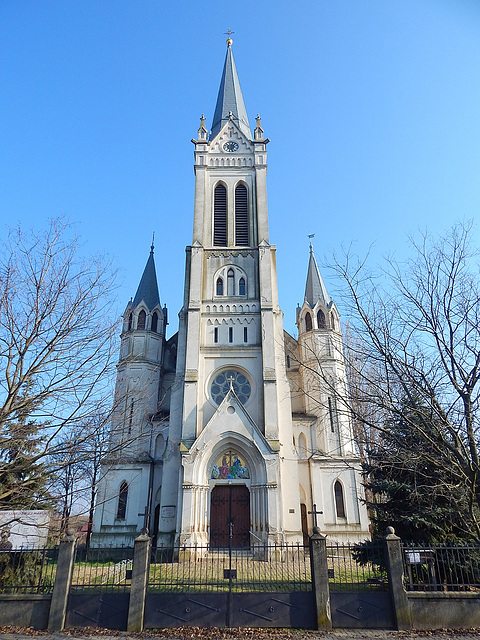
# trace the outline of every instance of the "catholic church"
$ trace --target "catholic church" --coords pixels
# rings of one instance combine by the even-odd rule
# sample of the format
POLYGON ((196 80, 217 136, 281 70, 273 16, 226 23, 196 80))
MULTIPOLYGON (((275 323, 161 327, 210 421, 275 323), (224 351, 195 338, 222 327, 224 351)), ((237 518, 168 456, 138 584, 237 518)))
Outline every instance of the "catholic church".
POLYGON ((203 115, 194 144, 195 187, 192 244, 186 247, 184 298, 178 332, 167 339, 167 308, 160 303, 153 245, 136 293, 124 312, 109 452, 103 464, 94 519, 93 546, 132 544, 143 528, 148 528, 154 546, 201 545, 247 549, 260 544, 305 542, 315 525, 333 541, 360 541, 369 537, 367 512, 362 500, 360 461, 354 446, 351 421, 345 406, 347 387, 339 313, 324 284, 310 244, 305 284, 297 285, 304 304, 296 309, 298 339, 283 330, 283 314, 278 302, 275 245, 270 243, 267 208, 267 140, 258 115, 252 135, 229 38, 219 91, 210 131, 203 115))

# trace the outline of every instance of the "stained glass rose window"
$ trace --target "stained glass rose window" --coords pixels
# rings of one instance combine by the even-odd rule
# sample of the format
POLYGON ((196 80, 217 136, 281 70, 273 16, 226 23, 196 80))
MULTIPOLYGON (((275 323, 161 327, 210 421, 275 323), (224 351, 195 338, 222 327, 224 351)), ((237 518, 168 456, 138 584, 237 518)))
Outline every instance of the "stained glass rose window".
POLYGON ((232 369, 230 370, 223 371, 215 376, 211 384, 211 396, 214 402, 219 405, 227 394, 230 388, 230 384, 231 382, 235 393, 242 404, 245 404, 248 400, 251 394, 251 386, 249 381, 244 374, 238 371, 232 369))

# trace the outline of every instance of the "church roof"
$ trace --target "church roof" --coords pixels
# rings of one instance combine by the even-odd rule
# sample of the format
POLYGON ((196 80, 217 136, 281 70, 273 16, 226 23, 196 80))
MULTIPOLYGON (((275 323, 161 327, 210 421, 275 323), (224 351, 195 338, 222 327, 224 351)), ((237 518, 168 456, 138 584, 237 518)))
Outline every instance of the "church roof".
POLYGON ((323 302, 326 306, 329 305, 330 301, 325 285, 320 274, 319 269, 314 254, 312 245, 310 242, 310 254, 307 277, 305 292, 305 301, 313 308, 316 304, 319 301, 323 302))
POLYGON ((250 139, 251 137, 251 131, 245 106, 236 69, 231 46, 232 41, 229 37, 227 41, 227 51, 212 125, 210 138, 213 139, 223 126, 229 119, 230 111, 234 120, 244 134, 250 139))
POLYGON ((155 251, 152 243, 150 254, 133 301, 133 307, 135 307, 143 300, 149 309, 151 310, 156 306, 160 304, 160 298, 158 288, 155 265, 153 252, 155 251))

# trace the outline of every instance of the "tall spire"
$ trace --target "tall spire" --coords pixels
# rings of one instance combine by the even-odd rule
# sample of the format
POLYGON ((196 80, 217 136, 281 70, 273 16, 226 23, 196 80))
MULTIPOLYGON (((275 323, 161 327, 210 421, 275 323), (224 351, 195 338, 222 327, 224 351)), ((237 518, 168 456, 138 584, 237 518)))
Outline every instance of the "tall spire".
POLYGON ((135 308, 143 299, 149 310, 152 310, 155 306, 160 305, 160 300, 157 281, 154 257, 154 245, 152 239, 152 243, 149 256, 135 296, 132 304, 135 308))
POLYGON ((330 299, 323 281, 314 255, 312 243, 310 240, 310 254, 305 292, 305 300, 312 309, 318 301, 322 301, 326 306, 330 304, 330 299))
POLYGON ((227 40, 227 51, 212 125, 210 138, 213 139, 224 125, 231 117, 245 135, 250 139, 252 136, 247 114, 242 94, 234 60, 231 46, 233 42, 230 36, 227 40))

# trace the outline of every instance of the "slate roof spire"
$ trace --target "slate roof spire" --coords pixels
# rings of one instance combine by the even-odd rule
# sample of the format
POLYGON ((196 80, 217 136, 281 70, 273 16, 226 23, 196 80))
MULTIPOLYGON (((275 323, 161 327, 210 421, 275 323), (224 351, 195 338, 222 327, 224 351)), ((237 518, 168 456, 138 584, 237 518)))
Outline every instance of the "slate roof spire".
POLYGON ((310 240, 310 254, 305 292, 305 300, 312 309, 318 301, 323 302, 327 307, 330 303, 330 299, 323 281, 314 255, 312 243, 310 240))
POLYGON ((158 288, 155 265, 154 258, 154 244, 152 239, 152 243, 149 256, 135 296, 133 300, 133 307, 136 307, 143 299, 149 310, 152 310, 155 306, 160 305, 160 298, 158 288))
POLYGON ((227 52, 214 115, 211 130, 210 139, 214 138, 223 126, 231 117, 245 135, 250 139, 252 136, 247 114, 240 86, 232 51, 232 40, 229 36, 227 40, 227 52))

